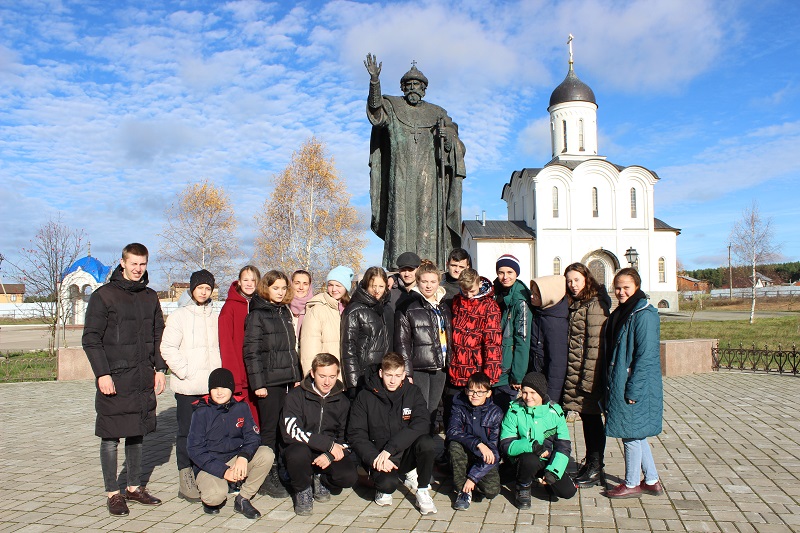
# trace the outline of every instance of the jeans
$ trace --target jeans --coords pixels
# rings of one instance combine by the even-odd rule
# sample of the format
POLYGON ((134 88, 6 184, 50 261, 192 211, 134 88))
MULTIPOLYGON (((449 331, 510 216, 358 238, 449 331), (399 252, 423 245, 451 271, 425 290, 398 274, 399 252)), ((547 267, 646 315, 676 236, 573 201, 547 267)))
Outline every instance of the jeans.
MULTIPOLYGON (((245 499, 250 499, 254 496, 268 474, 274 462, 274 455, 271 449, 265 446, 260 446, 256 453, 247 465, 247 476, 240 488, 240 496, 245 499)), ((199 471, 196 479, 202 500, 206 505, 215 506, 220 505, 226 501, 229 487, 227 480, 215 476, 204 471, 199 471)), ((231 467, 235 464, 237 457, 232 457, 226 464, 231 467)))
POLYGON ((408 448, 403 452, 398 469, 390 472, 381 472, 372 469, 372 464, 364 465, 370 472, 370 476, 374 483, 376 490, 385 494, 392 494, 401 484, 398 475, 403 475, 416 468, 418 476, 418 487, 423 488, 429 487, 432 475, 435 455, 435 447, 434 438, 428 435, 422 435, 408 448))
MULTIPOLYGON (((118 450, 119 439, 102 438, 100 448, 100 456, 105 488, 106 492, 115 492, 120 490, 117 482, 118 450)), ((141 483, 141 465, 143 436, 136 436, 125 438, 125 450, 127 474, 127 487, 138 487, 141 483)))
POLYGON ((194 409, 192 403, 202 398, 202 396, 196 395, 186 395, 175 393, 176 405, 177 432, 176 437, 176 458, 177 466, 179 471, 192 466, 192 463, 187 451, 187 439, 190 428, 192 416, 194 409))
MULTIPOLYGON (((476 456, 472 451, 467 449, 460 442, 450 441, 449 446, 450 462, 452 470, 454 489, 457 491, 461 491, 467 479, 470 470, 472 466, 477 464, 481 467, 485 465, 483 459, 476 456)), ((495 464, 476 484, 486 497, 491 499, 497 496, 501 490, 501 482, 499 472, 498 464, 495 464)))
POLYGON ((644 479, 647 484, 653 484, 659 480, 651 449, 646 437, 645 439, 623 439, 626 472, 625 477, 625 482, 627 487, 632 488, 640 484, 640 473, 644 473, 644 479))

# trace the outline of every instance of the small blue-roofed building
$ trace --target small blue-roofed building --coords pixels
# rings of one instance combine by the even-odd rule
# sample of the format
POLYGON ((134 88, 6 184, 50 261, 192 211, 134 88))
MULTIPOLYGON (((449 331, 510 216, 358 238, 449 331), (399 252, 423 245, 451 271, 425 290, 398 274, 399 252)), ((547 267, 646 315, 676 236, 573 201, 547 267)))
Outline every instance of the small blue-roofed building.
POLYGON ((62 311, 62 316, 66 317, 66 323, 80 325, 84 324, 84 318, 89 297, 96 289, 107 282, 113 269, 111 266, 105 265, 90 253, 86 256, 77 260, 62 272, 62 280, 59 288, 62 311))

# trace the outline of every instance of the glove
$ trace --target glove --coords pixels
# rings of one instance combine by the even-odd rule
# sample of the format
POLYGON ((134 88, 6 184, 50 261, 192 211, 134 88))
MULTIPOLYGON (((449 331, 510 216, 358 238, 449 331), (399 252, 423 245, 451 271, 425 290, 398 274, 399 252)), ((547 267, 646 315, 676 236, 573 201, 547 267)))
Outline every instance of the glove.
POLYGON ((548 485, 554 485, 559 479, 552 471, 548 470, 546 470, 543 477, 548 485))
POLYGON ((541 455, 545 450, 544 446, 538 442, 532 439, 531 443, 532 449, 532 453, 536 455, 537 457, 541 455))

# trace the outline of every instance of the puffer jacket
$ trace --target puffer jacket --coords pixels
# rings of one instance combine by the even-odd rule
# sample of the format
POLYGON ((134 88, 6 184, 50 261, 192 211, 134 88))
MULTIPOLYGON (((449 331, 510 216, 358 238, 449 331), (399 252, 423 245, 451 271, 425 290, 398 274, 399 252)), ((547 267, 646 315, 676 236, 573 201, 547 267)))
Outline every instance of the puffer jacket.
POLYGON ((542 459, 544 469, 554 473, 559 480, 563 476, 566 470, 571 452, 571 442, 568 428, 563 411, 559 405, 551 402, 529 408, 521 399, 512 401, 502 423, 500 438, 501 451, 510 457, 515 457, 525 453, 531 453, 535 451, 539 456, 546 451, 550 452, 546 459, 542 459))
POLYGON ((148 275, 146 271, 141 280, 136 282, 125 279, 121 265, 116 267, 108 283, 100 287, 91 295, 87 308, 82 340, 82 344, 96 378, 111 374, 116 391, 116 395, 106 396, 97 389, 95 405, 97 414, 95 433, 100 438, 117 438, 145 435, 156 429, 156 396, 154 390, 155 369, 167 369, 160 350, 164 321, 157 293, 147 287, 148 275))
POLYGON ((527 287, 518 279, 510 288, 506 289, 500 285, 499 280, 495 280, 494 284, 496 299, 501 311, 502 345, 502 372, 495 386, 501 386, 513 384, 520 384, 528 370, 531 346, 531 326, 530 293, 527 287))
POLYGON ((269 386, 276 386, 299 382, 301 378, 299 359, 295 347, 294 331, 291 312, 286 304, 274 304, 263 299, 258 294, 254 294, 250 303, 250 311, 246 319, 243 353, 250 389, 254 391, 269 386))
POLYGON ((483 405, 473 406, 465 394, 461 392, 453 400, 452 410, 446 434, 448 439, 459 443, 467 450, 479 458, 470 468, 466 476, 477 484, 491 469, 497 467, 500 461, 499 442, 500 430, 504 415, 503 410, 492 402, 491 397, 487 397, 483 405), (489 447, 495 457, 494 464, 488 464, 483 461, 482 453, 477 446, 482 443, 489 447))
POLYGON ((427 434, 430 424, 429 412, 421 390, 406 379, 396 391, 392 392, 387 391, 376 369, 368 368, 365 380, 365 388, 359 392, 351 407, 347 432, 348 441, 364 464, 370 468, 378 454, 384 450, 390 453, 392 462, 399 466, 404 451, 408 448, 421 436, 427 434))
POLYGON ((500 377, 502 368, 502 337, 500 308, 494 300, 494 290, 490 281, 486 278, 480 277, 480 292, 472 299, 462 293, 457 294, 452 302, 453 316, 453 332, 452 355, 448 369, 450 384, 456 387, 465 387, 470 376, 476 372, 484 372, 490 379, 492 384, 496 383, 500 377))
POLYGON ((389 305, 390 295, 388 290, 379 301, 359 285, 355 290, 349 303, 342 314, 341 325, 341 355, 344 383, 348 389, 364 383, 364 374, 366 367, 380 364, 382 357, 392 350, 394 325, 394 313, 389 305))
POLYGON ((663 408, 663 388, 660 357, 660 321, 657 310, 644 299, 638 301, 635 308, 622 327, 613 345, 604 347, 607 359, 606 412, 606 433, 608 437, 620 438, 641 439, 660 434, 662 430, 663 408), (629 404, 626 400, 632 400, 637 403, 629 404))
POLYGON ((222 479, 228 469, 227 462, 234 457, 239 456, 251 461, 261 444, 258 427, 253 419, 248 406, 244 403, 232 398, 225 404, 216 404, 206 396, 194 403, 195 407, 187 440, 187 451, 194 465, 195 473, 203 471, 222 479))
POLYGON ((604 381, 604 360, 601 348, 603 338, 603 329, 607 319, 608 313, 596 296, 585 302, 574 301, 570 304, 569 327, 569 343, 568 366, 562 401, 563 409, 588 414, 601 414, 600 402, 605 392, 604 381))
POLYGON ((452 338, 452 319, 450 311, 443 301, 445 290, 440 286, 435 295, 437 304, 432 303, 422 296, 416 287, 409 293, 408 298, 401 300, 395 315, 395 331, 394 350, 405 358, 407 375, 413 378, 413 371, 434 371, 444 369, 449 362, 452 338), (440 331, 444 331, 446 338, 445 346, 441 346, 440 331))
POLYGON ((219 344, 222 367, 229 369, 233 373, 237 391, 243 391, 248 388, 247 373, 244 365, 243 350, 245 327, 245 321, 249 307, 249 302, 238 290, 239 283, 237 279, 230 286, 226 300, 218 318, 219 344))
POLYGON ((173 392, 185 395, 202 395, 208 393, 208 378, 212 370, 221 367, 218 331, 218 316, 210 302, 206 305, 197 305, 193 299, 188 304, 178 309, 168 316, 163 334, 161 348, 162 356, 171 370, 170 387, 173 392))
MULTIPOLYGON (((322 397, 313 387, 313 378, 308 374, 298 387, 294 387, 288 394, 284 403, 281 419, 281 426, 283 441, 286 445, 296 442, 308 445, 312 450, 322 453, 329 453, 335 443, 342 445, 349 452, 345 431, 350 405, 348 398, 343 393, 344 385, 338 380, 326 397, 322 397)), ((333 456, 329 454, 329 459, 333 460, 333 456)))
POLYGON ((542 303, 541 307, 533 307, 533 324, 531 330, 531 370, 543 373, 547 378, 549 398, 555 402, 559 402, 562 396, 567 370, 569 326, 569 303, 566 294, 566 278, 561 275, 539 277, 533 280, 540 292, 542 303))
MULTIPOLYGON (((310 299, 306 305, 306 314, 300 332, 300 359, 303 375, 307 375, 314 359, 318 353, 330 353, 340 360, 340 338, 341 316, 339 310, 339 302, 325 292, 321 292, 310 299)), ((339 377, 341 380, 341 365, 339 377)))

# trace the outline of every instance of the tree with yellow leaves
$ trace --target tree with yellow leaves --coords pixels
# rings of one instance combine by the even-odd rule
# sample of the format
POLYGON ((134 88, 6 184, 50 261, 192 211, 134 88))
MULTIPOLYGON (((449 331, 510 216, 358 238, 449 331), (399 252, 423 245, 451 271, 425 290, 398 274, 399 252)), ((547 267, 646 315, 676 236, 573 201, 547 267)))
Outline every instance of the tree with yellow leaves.
POLYGON ((229 197, 223 188, 206 180, 187 186, 178 196, 176 201, 165 210, 166 221, 163 231, 159 235, 162 239, 160 250, 162 265, 182 281, 187 280, 191 272, 204 268, 214 274, 219 285, 236 276, 235 264, 241 255, 237 235, 238 223, 229 197))
POLYGON ((368 244, 364 236, 365 226, 359 223, 357 211, 350 204, 351 195, 346 191, 345 182, 339 176, 332 158, 326 158, 325 144, 313 137, 304 143, 298 152, 294 152, 290 163, 282 172, 272 177, 273 191, 271 197, 267 198, 261 212, 255 216, 259 231, 255 243, 256 253, 267 269, 279 269, 289 274, 297 269, 304 269, 312 273, 315 285, 319 285, 329 270, 338 265, 350 266, 356 273, 360 270, 363 248, 368 244))

